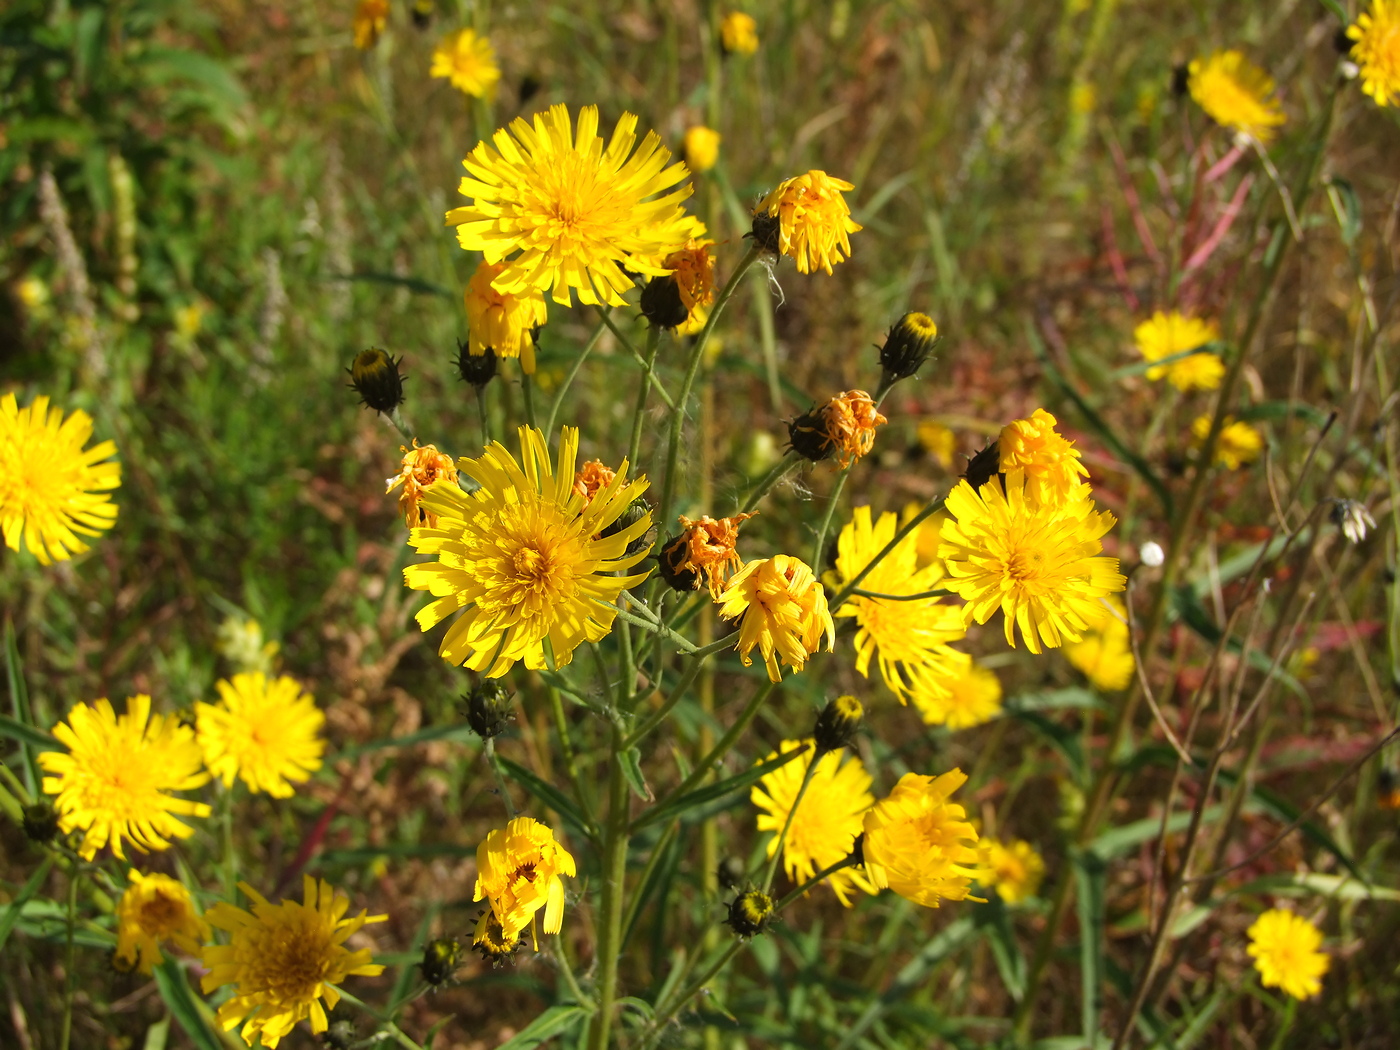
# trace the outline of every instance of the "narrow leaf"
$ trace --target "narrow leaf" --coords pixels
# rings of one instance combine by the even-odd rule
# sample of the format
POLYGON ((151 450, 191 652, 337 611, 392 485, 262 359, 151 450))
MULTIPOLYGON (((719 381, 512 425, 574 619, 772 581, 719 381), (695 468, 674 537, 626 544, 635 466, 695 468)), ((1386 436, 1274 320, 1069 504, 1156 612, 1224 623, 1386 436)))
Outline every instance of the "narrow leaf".
POLYGON ((198 1002, 188 984, 184 970, 175 960, 167 959, 153 971, 160 994, 172 1016, 199 1050, 223 1050, 220 1041, 210 1029, 200 1012, 198 1002))
POLYGON ((8 716, 0 715, 0 736, 7 736, 27 745, 46 751, 65 750, 57 740, 49 734, 8 716))
POLYGON ((626 749, 619 753, 618 758, 624 774, 633 793, 644 802, 655 802, 655 797, 646 782, 640 763, 640 752, 638 748, 632 747, 626 749))
POLYGON ((504 772, 551 808, 586 837, 596 842, 599 832, 587 819, 576 803, 557 789, 515 762, 498 755, 498 762, 504 772))
POLYGON ((743 772, 712 784, 704 786, 673 800, 665 801, 640 815, 633 823, 632 829, 634 833, 650 825, 677 817, 686 818, 691 810, 736 791, 750 786, 769 772, 782 766, 807 751, 807 747, 801 747, 766 760, 743 772))
MULTIPOLYGON (((11 708, 14 721, 25 729, 33 728, 33 717, 12 621, 7 618, 5 625, 4 636, 7 682, 11 700, 11 708)), ((20 738, 25 775, 25 786, 32 798, 37 797, 41 781, 38 767, 31 746, 35 746, 43 750, 56 750, 59 745, 40 730, 34 729, 50 742, 36 744, 33 739, 20 738)), ((0 732, 4 732, 4 727, 0 725, 0 732)))
POLYGON ((1099 1046, 1099 1019, 1102 1009, 1102 982, 1105 924, 1105 894, 1106 868, 1101 858, 1091 851, 1076 851, 1072 857, 1077 885, 1076 905, 1079 918, 1081 985, 1081 1032, 1091 1049, 1099 1046))
POLYGON ((552 1006, 509 1040, 501 1044, 498 1050, 529 1050, 554 1037, 569 1031, 578 1025, 591 1012, 580 1006, 570 1005, 568 1006, 552 1006))
POLYGON ((54 863, 54 856, 50 853, 41 863, 0 916, 0 949, 2 949, 20 917, 27 902, 32 899, 44 882, 54 863))

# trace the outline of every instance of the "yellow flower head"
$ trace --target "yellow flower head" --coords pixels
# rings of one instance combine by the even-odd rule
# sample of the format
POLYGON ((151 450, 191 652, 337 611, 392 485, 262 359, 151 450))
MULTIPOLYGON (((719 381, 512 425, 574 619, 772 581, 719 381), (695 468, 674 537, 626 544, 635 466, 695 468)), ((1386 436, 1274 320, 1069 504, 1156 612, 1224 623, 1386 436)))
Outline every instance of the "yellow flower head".
POLYGON ((575 288, 582 303, 624 306, 621 293, 634 287, 634 281, 624 270, 661 277, 668 271, 653 262, 699 233, 700 223, 683 212, 679 204, 693 192, 684 163, 667 164, 671 155, 654 132, 649 132, 634 154, 636 115, 624 113, 605 148, 598 134, 598 107, 586 106, 580 110, 576 135, 566 106, 556 105, 528 122, 521 118, 495 133, 493 144, 482 141, 463 162, 468 172, 459 189, 473 203, 447 212, 446 223, 457 227, 461 247, 484 252, 487 262, 506 264, 491 282, 496 290, 522 297, 551 288, 554 301, 570 306, 575 288))
POLYGON ((69 711, 68 722, 55 725, 53 735, 68 748, 68 752, 44 752, 37 757, 40 765, 53 776, 43 777, 42 791, 56 796, 61 831, 85 830, 79 854, 89 860, 107 844, 118 858, 124 858, 123 838, 141 851, 167 849, 171 838, 187 838, 194 831, 175 815, 209 816, 209 805, 175 797, 171 792, 195 790, 209 781, 192 728, 180 725, 174 716, 150 715, 151 698, 144 694, 128 699, 125 713, 119 718, 107 698, 96 700, 91 707, 80 702, 69 711))
MULTIPOLYGON (((1174 310, 1169 313, 1157 311, 1147 320, 1137 325, 1134 331, 1135 344, 1146 361, 1154 361, 1196 349, 1219 339, 1219 329, 1216 321, 1202 321, 1174 310)), ((1218 354, 1201 351, 1168 364, 1149 368, 1146 373, 1148 379, 1154 381, 1166 376, 1175 387, 1182 391, 1218 389, 1226 368, 1218 354)))
POLYGON ((1003 691, 999 680, 994 672, 974 662, 969 656, 957 652, 959 659, 946 661, 943 668, 925 668, 915 675, 911 696, 927 725, 943 725, 952 730, 972 728, 994 719, 1001 713, 1003 691))
POLYGON ((441 642, 440 655, 496 679, 519 661, 536 670, 551 666, 544 649, 547 638, 555 667, 567 664, 582 641, 599 641, 612 630, 618 595, 644 580, 648 574, 620 575, 646 557, 646 550, 628 556, 628 545, 652 527, 649 513, 609 536, 600 536, 648 486, 644 477, 628 482, 625 459, 612 482, 586 502, 575 491, 578 429, 563 427, 557 472, 541 431, 520 427, 521 462, 496 441, 478 459, 460 459, 458 466, 480 486, 470 495, 457 486, 435 485, 424 497, 423 507, 439 517, 438 527, 412 529, 409 542, 419 553, 437 556, 437 561, 407 567, 403 572, 409 588, 430 591, 435 598, 416 615, 424 632, 461 610, 441 642))
POLYGON ((1036 894, 1045 873, 1044 860, 1029 843, 1022 840, 1002 841, 992 838, 981 840, 982 864, 984 871, 978 882, 995 891, 1006 904, 1015 905, 1036 894))
POLYGON ((478 941, 488 934, 488 916, 493 916, 500 926, 502 941, 512 944, 528 925, 534 938, 537 942, 535 927, 537 911, 544 909, 544 933, 557 934, 561 927, 565 900, 562 876, 576 876, 575 858, 555 839, 553 831, 546 825, 530 817, 516 817, 503 828, 492 830, 477 848, 477 876, 473 901, 489 901, 490 909, 478 923, 476 934, 478 941))
POLYGON ((284 676, 271 681, 261 672, 237 674, 231 679, 216 682, 221 699, 219 704, 196 703, 197 734, 207 770, 229 787, 240 777, 250 790, 281 798, 292 797, 295 783, 304 783, 322 764, 324 715, 294 679, 284 676))
POLYGON ((720 133, 702 125, 693 125, 686 130, 683 142, 683 151, 685 162, 692 172, 698 173, 710 170, 718 160, 721 137, 720 133))
POLYGON ((362 51, 374 47, 386 27, 390 9, 389 0, 360 0, 353 19, 354 45, 362 51))
POLYGON ((1330 957, 1319 949, 1322 941, 1321 931, 1306 919, 1292 912, 1280 909, 1272 909, 1263 913, 1248 929, 1249 944, 1246 951, 1254 959, 1263 987, 1280 987, 1286 994, 1298 999, 1305 999, 1320 992, 1322 978, 1329 969, 1330 957))
POLYGON ((84 450, 93 428, 91 416, 77 409, 65 418, 60 408, 50 408, 48 396, 37 397, 30 406, 20 410, 13 392, 0 399, 0 524, 7 547, 19 551, 21 538, 27 531, 26 547, 44 566, 89 549, 77 535, 94 536, 112 527, 119 511, 106 492, 120 486, 120 464, 112 459, 117 450, 110 439, 84 450))
POLYGON ((853 184, 831 177, 818 169, 782 182, 763 199, 754 212, 754 234, 756 242, 766 249, 795 259, 799 273, 810 273, 819 268, 830 275, 834 264, 844 261, 851 253, 849 234, 861 230, 861 226, 853 221, 842 191, 855 189, 853 184))
POLYGON ((819 462, 836 452, 839 465, 843 469, 872 450, 877 427, 889 421, 878 411, 872 398, 864 390, 852 390, 836 395, 827 402, 792 421, 789 426, 790 442, 797 453, 819 462))
MULTIPOLYGON (((863 827, 863 816, 874 801, 870 789, 872 781, 858 757, 834 751, 823 754, 794 815, 783 847, 783 869, 794 884, 802 884, 818 872, 848 856, 863 827)), ((778 750, 766 756, 765 761, 808 744, 808 752, 765 775, 751 791, 751 800, 761 812, 757 818, 757 830, 775 832, 768 842, 767 853, 772 858, 813 755, 813 740, 783 740, 778 750)), ((845 868, 826 879, 844 906, 851 906, 850 894, 853 889, 872 894, 877 891, 860 868, 845 868)))
POLYGON ((500 358, 520 358, 522 370, 527 374, 535 373, 535 329, 547 322, 547 308, 543 297, 536 288, 526 288, 518 293, 500 291, 493 283, 509 266, 503 262, 493 263, 483 260, 478 265, 464 293, 464 305, 469 327, 468 352, 479 357, 491 348, 500 358))
POLYGON ((721 603, 720 616, 730 619, 742 618, 737 650, 745 667, 751 664, 750 652, 756 646, 761 650, 771 682, 781 682, 780 659, 796 671, 802 670, 809 655, 818 650, 824 635, 828 652, 834 647, 835 631, 824 588, 804 562, 791 556, 778 555, 768 559, 750 561, 730 580, 728 588, 716 599, 721 603))
POLYGON ((720 30, 722 49, 727 53, 750 55, 757 51, 759 44, 756 21, 752 16, 742 12, 729 12, 723 17, 720 30))
POLYGON ((197 955, 203 942, 211 938, 210 930, 183 883, 162 874, 145 875, 135 869, 128 871, 129 886, 117 906, 118 936, 115 959, 127 970, 138 966, 141 973, 149 976, 162 958, 160 943, 171 942, 185 952, 197 955))
POLYGON ((1131 647, 1125 607, 1120 597, 1114 596, 1102 600, 1100 616, 1091 622, 1080 641, 1067 643, 1064 647, 1065 656, 1073 666, 1086 675, 1093 686, 1102 691, 1116 691, 1124 689, 1131 683, 1136 667, 1131 647))
POLYGON ((968 778, 958 768, 936 777, 906 773, 887 797, 876 802, 864 817, 864 852, 866 872, 877 889, 889 888, 915 903, 936 908, 942 899, 961 900, 968 898, 972 881, 980 875, 977 832, 967 820, 964 807, 948 799, 968 778))
MULTIPOLYGON (((959 656, 946 644, 964 637, 966 629, 960 609, 936 599, 894 600, 853 595, 837 610, 837 617, 855 619, 859 629, 855 637, 856 671, 868 677, 871 658, 878 653, 878 665, 882 678, 903 704, 907 702, 910 682, 919 669, 929 666, 944 669, 959 656)), ((897 530, 897 515, 886 512, 872 525, 870 507, 856 507, 851 522, 842 529, 837 542, 836 576, 842 587, 857 576, 893 539, 897 530)), ((889 595, 914 595, 934 589, 943 574, 939 563, 918 569, 917 534, 909 534, 865 576, 861 584, 862 590, 889 595)))
MULTIPOLYGON (((937 564, 940 580, 943 575, 942 563, 938 556, 941 526, 948 516, 946 512, 941 509, 923 520, 915 532, 917 557, 916 566, 920 569, 937 564)), ((910 501, 903 509, 900 516, 901 527, 922 510, 919 503, 910 501)))
MULTIPOLYGON (((1218 438, 1214 462, 1230 470, 1236 470, 1258 458, 1263 448, 1263 437, 1260 431, 1248 423, 1227 417, 1218 438)), ((1201 414, 1192 423, 1193 447, 1198 449, 1203 445, 1211 427, 1211 416, 1201 414)))
POLYGON ((586 461, 576 472, 573 491, 584 499, 585 503, 590 502, 597 493, 612 484, 617 474, 600 460, 586 461))
POLYGON ((1400 106, 1400 0, 1372 0, 1370 12, 1358 15, 1356 23, 1347 29, 1347 37, 1353 41, 1351 56, 1359 67, 1363 91, 1382 106, 1400 106))
POLYGON ((178 308, 174 311, 174 317, 177 335, 186 340, 192 339, 199 333, 207 309, 203 301, 195 301, 178 308))
POLYGON ((1279 101, 1273 97, 1276 83, 1267 73, 1250 63, 1239 50, 1216 51, 1205 58, 1195 58, 1188 65, 1188 88, 1192 97, 1214 121, 1224 127, 1249 136, 1261 143, 1268 143, 1285 120, 1279 101))
POLYGON ((404 486, 399 501, 399 508, 407 527, 412 528, 421 525, 436 526, 436 518, 421 509, 420 504, 427 489, 441 478, 450 484, 456 484, 457 471, 451 457, 438 451, 432 443, 420 448, 415 437, 412 450, 400 446, 400 451, 404 453, 401 473, 387 480, 386 495, 399 485, 404 486))
POLYGON ((957 447, 957 437, 953 430, 933 420, 922 420, 917 424, 916 433, 919 446, 927 453, 944 469, 950 469, 953 465, 957 447))
POLYGON ((693 313, 696 308, 710 305, 714 300, 714 259, 709 249, 714 241, 690 239, 684 247, 668 254, 663 261, 663 266, 673 272, 682 304, 693 313))
POLYGON ((1039 655, 1042 643, 1053 648, 1081 638, 1081 633, 1098 614, 1097 599, 1126 587, 1117 559, 1099 556, 1102 538, 1117 521, 1110 512, 1095 512, 1093 500, 1087 498, 1058 506, 1035 504, 1026 494, 1021 471, 1007 473, 1005 489, 996 475, 976 491, 964 480, 948 495, 946 506, 951 518, 943 523, 939 552, 948 574, 946 585, 965 600, 964 621, 984 623, 999 609, 1004 613, 1006 641, 1015 646, 1013 629, 1018 626, 1028 648, 1039 655))
POLYGON ((350 899, 325 881, 303 876, 303 903, 285 899, 278 905, 271 904, 244 881, 237 885, 253 903, 251 912, 220 900, 205 915, 210 925, 231 934, 229 945, 206 944, 201 960, 209 972, 202 977, 202 990, 207 994, 224 985, 235 985, 232 996, 219 1008, 217 1021, 225 1032, 243 1024, 240 1035, 251 1047, 259 1036, 264 1047, 275 1048, 300 1020, 309 1020, 313 1034, 328 1030, 326 1008, 334 1009, 341 996, 335 987, 351 975, 377 976, 385 967, 373 963, 370 949, 348 950, 344 943, 368 923, 385 921, 386 915, 345 917, 350 899))
POLYGON ((496 63, 495 53, 487 37, 477 35, 470 27, 445 35, 434 51, 430 73, 431 78, 448 78, 453 86, 471 97, 493 99, 502 74, 496 63))
POLYGON ((701 579, 705 581, 713 598, 717 599, 733 572, 743 564, 736 550, 738 533, 741 524, 756 514, 742 513, 729 517, 714 519, 707 515, 696 521, 680 515, 679 521, 684 531, 659 554, 665 560, 669 578, 694 577, 693 587, 698 589, 701 579))
POLYGON ((1056 431, 1057 419, 1046 410, 1037 408, 1029 418, 1014 421, 1001 430, 998 443, 1000 468, 1002 473, 1021 469, 1025 478, 1028 496, 1037 503, 1056 504, 1084 498, 1087 494, 1087 484, 1080 479, 1088 477, 1087 470, 1080 461, 1080 454, 1073 445, 1056 431))

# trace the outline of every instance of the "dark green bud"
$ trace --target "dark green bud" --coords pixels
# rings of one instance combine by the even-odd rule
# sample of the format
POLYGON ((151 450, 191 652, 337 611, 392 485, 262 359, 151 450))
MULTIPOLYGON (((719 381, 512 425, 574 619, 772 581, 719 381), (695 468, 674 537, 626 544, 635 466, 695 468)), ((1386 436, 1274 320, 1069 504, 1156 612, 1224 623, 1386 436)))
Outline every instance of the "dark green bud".
POLYGON ((400 359, 396 360, 382 349, 372 347, 358 353, 347 370, 352 380, 350 385, 361 397, 362 403, 373 410, 383 413, 392 413, 403 401, 403 377, 399 370, 400 359))
POLYGON ((929 357, 938 339, 937 324, 925 313, 911 312, 905 314, 890 330, 884 345, 880 349, 880 361, 886 382, 915 375, 929 357))
POLYGON ((748 235, 761 250, 772 255, 779 255, 781 251, 781 222, 779 216, 771 215, 765 210, 754 212, 751 231, 748 235))
POLYGON ((334 1021, 321 1036, 322 1045, 330 1050, 349 1050, 357 1041, 357 1031, 354 1023, 346 1019, 334 1021))
POLYGON ((436 988, 448 982, 461 964, 462 947, 455 938, 441 938, 430 941, 425 947, 420 969, 424 981, 436 988))
POLYGON ((843 695, 829 702, 818 715, 813 734, 818 754, 847 747, 860 727, 863 717, 863 707, 853 695, 843 695))
POLYGON ((774 905, 772 898, 762 891, 751 889, 739 894, 730 904, 726 921, 740 939, 749 939, 765 931, 772 920, 774 905))
POLYGON ((45 799, 24 807, 22 813, 22 826, 26 835, 31 841, 42 844, 52 841, 59 832, 59 817, 52 804, 45 799))
POLYGON ((512 694, 497 680, 486 680, 474 687, 462 702, 463 713, 470 727, 484 740, 492 738, 504 731, 507 723, 513 716, 513 709, 510 703, 512 694))
POLYGON ((701 578, 699 573, 689 566, 686 535, 682 534, 665 540, 657 556, 660 577, 673 589, 682 592, 694 591, 699 588, 701 578))
POLYGON ((677 280, 672 273, 665 276, 652 278, 643 289, 640 299, 640 306, 643 314, 654 328, 672 329, 684 324, 689 317, 689 310, 682 301, 677 280))
POLYGON ((835 451, 835 446, 828 437, 824 411, 815 408, 789 422, 789 446, 797 454, 814 462, 819 462, 831 457, 835 451))
MULTIPOLYGON (((650 506, 643 497, 637 497, 616 520, 601 531, 600 536, 607 537, 615 535, 648 516, 651 510, 650 506)), ((632 557, 650 548, 651 542, 648 537, 652 533, 648 531, 630 541, 625 551, 625 557, 632 557)))
POLYGON ((482 354, 471 354, 468 346, 458 341, 458 355, 455 363, 461 379, 476 388, 483 388, 498 374, 498 358, 493 348, 486 348, 482 354))
POLYGON ((994 476, 1000 475, 999 441, 993 441, 992 443, 975 454, 970 460, 962 477, 975 490, 979 489, 994 476))

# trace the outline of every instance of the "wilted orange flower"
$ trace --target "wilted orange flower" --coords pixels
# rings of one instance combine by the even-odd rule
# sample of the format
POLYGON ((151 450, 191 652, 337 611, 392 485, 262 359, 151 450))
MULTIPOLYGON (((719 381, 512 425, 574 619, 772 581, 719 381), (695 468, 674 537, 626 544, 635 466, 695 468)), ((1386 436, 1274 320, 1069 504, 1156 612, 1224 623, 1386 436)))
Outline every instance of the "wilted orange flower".
POLYGON ((443 478, 454 485, 457 481, 457 470, 451 457, 438 451, 432 444, 420 447, 415 437, 412 450, 402 446, 399 451, 404 452, 401 474, 387 479, 386 495, 399 485, 403 486, 398 505, 408 528, 420 526, 437 527, 438 516, 422 509, 419 505, 427 488, 443 478))
POLYGON ((872 398, 864 390, 853 390, 835 395, 823 409, 824 433, 828 443, 837 451, 839 464, 843 469, 872 450, 875 428, 886 423, 888 419, 879 412, 872 398))
POLYGON ((693 311, 698 306, 707 306, 714 301, 714 259, 708 248, 714 241, 691 239, 684 247, 667 255, 663 262, 663 266, 673 271, 681 301, 688 310, 693 311))
POLYGON ((616 472, 599 460, 595 459, 584 463, 576 472, 573 491, 583 498, 586 503, 591 501, 596 493, 611 484, 616 476, 616 472))
POLYGON ((661 553, 668 560, 672 575, 695 574, 695 587, 704 577, 713 597, 718 597, 734 570, 743 564, 736 550, 738 530, 742 522, 756 515, 752 513, 741 513, 730 517, 715 519, 707 515, 696 521, 680 515, 679 520, 685 531, 661 553))

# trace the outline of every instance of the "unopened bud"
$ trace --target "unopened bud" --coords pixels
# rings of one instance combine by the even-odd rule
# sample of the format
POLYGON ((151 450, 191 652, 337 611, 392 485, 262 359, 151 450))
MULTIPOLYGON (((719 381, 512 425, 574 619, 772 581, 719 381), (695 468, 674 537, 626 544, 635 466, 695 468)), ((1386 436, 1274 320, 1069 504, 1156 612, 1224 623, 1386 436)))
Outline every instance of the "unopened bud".
POLYGON ((352 380, 350 385, 361 397, 362 403, 373 410, 383 413, 390 413, 403 402, 403 377, 399 370, 400 359, 396 360, 382 349, 372 347, 358 353, 347 370, 352 380))
POLYGON ((860 727, 863 717, 863 707, 853 695, 843 695, 829 702, 818 715, 813 735, 819 754, 847 747, 860 727))
POLYGON ((914 376, 927 360, 936 344, 938 336, 938 326, 928 314, 911 312, 906 314, 890 329, 885 343, 880 349, 880 361, 886 381, 914 376))
POLYGON ((765 931, 773 916, 774 905, 771 897, 761 891, 751 889, 740 894, 730 903, 727 923, 741 939, 749 939, 765 931))
POLYGON ((497 736, 504 731, 507 723, 514 715, 510 702, 511 694, 498 680, 487 680, 475 686, 462 702, 465 717, 471 729, 484 740, 497 736))

